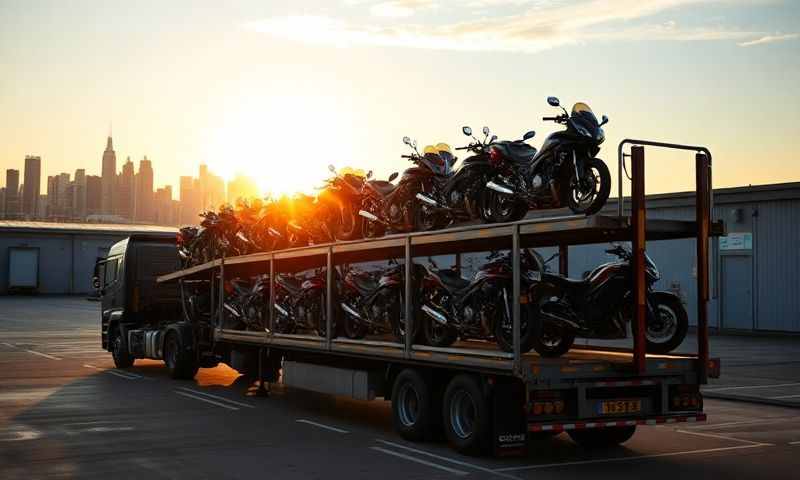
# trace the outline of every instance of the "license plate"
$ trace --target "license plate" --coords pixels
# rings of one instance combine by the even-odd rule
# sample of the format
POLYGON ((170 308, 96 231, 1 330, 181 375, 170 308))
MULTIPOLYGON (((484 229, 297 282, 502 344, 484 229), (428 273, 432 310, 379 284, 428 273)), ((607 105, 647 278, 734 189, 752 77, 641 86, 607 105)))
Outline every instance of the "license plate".
POLYGON ((642 408, 641 404, 641 400, 615 400, 611 401, 604 401, 600 403, 599 413, 603 415, 628 414, 641 412, 642 408))

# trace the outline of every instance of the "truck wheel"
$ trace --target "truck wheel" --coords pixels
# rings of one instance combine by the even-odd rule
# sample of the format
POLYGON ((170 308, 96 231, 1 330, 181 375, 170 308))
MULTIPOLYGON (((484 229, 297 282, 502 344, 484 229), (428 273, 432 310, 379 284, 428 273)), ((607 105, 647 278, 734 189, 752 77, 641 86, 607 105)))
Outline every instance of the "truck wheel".
POLYGON ((612 447, 623 443, 630 439, 634 434, 637 426, 633 426, 599 428, 576 430, 570 430, 568 433, 572 440, 584 447, 591 448, 597 448, 612 447))
POLYGON ((176 379, 193 379, 198 370, 198 365, 194 358, 191 351, 186 351, 179 335, 175 331, 167 333, 164 346, 164 360, 171 378, 176 379))
POLYGON ((134 358, 129 351, 122 330, 118 327, 114 328, 114 333, 111 348, 112 346, 112 355, 116 368, 127 368, 132 366, 134 362, 134 358))
POLYGON ((477 378, 472 375, 461 374, 453 378, 445 391, 443 403, 443 414, 445 434, 451 446, 460 453, 470 455, 480 455, 485 453, 489 450, 491 425, 489 417, 490 413, 488 403, 477 378))
POLYGON ((436 423, 437 409, 434 404, 431 388, 419 372, 413 369, 405 369, 396 377, 392 393, 392 413, 394 427, 400 436, 409 441, 421 441, 431 437, 431 433, 436 423))

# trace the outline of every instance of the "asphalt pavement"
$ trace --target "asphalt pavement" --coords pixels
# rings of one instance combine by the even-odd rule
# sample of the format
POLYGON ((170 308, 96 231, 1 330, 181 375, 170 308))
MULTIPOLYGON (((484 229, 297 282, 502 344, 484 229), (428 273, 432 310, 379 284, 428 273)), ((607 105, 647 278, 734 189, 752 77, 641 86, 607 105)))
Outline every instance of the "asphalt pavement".
MULTIPOLYGON (((159 361, 139 361, 129 370, 115 370, 109 354, 99 347, 98 304, 75 298, 43 297, 0 297, 0 478, 246 478, 344 478, 419 479, 463 477, 478 478, 650 478, 793 478, 800 466, 800 417, 798 409, 723 400, 706 399, 707 423, 643 427, 622 447, 591 452, 576 445, 565 435, 533 441, 528 456, 510 459, 461 457, 442 443, 407 443, 393 432, 388 401, 363 402, 275 386, 270 397, 256 396, 254 389, 229 368, 202 369, 193 381, 172 381, 159 361)), ((800 383, 783 357, 767 361, 770 339, 756 339, 749 349, 731 346, 739 354, 723 365, 723 377, 707 390, 766 385, 758 390, 773 396, 790 395, 788 388, 774 385, 800 383), (764 354, 764 361, 747 357, 764 354)), ((728 337, 712 337, 712 350, 723 347, 728 337)), ((791 354, 796 346, 791 342, 780 348, 791 354)))

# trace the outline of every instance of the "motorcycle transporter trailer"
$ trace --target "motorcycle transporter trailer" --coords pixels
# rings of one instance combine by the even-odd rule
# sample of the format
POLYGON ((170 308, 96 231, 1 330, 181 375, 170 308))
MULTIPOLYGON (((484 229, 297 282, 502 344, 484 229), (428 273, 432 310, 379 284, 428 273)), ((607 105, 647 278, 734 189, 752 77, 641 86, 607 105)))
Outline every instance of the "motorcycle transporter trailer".
MULTIPOLYGON (((221 259, 158 277, 158 283, 174 282, 210 289, 212 314, 203 320, 193 319, 184 311, 184 318, 150 333, 155 346, 148 349, 149 358, 163 358, 175 376, 193 376, 199 366, 212 366, 222 360, 243 371, 255 368, 262 384, 281 380, 286 386, 367 400, 379 397, 391 401, 395 428, 405 439, 418 440, 439 436, 442 428, 454 449, 466 454, 524 455, 529 437, 567 431, 579 444, 599 446, 625 442, 639 425, 705 421, 700 386, 719 374, 719 361, 709 358, 707 321, 709 237, 723 234, 723 224, 711 222, 711 155, 706 148, 627 139, 619 145, 620 191, 625 158, 630 156, 632 188, 629 216, 620 200, 618 216, 571 216, 524 220, 512 223, 458 227, 438 231, 391 235, 377 239, 343 242, 221 259), (513 354, 494 349, 487 342, 469 341, 442 348, 413 344, 410 334, 401 342, 333 338, 331 324, 334 310, 333 269, 338 264, 405 258, 405 312, 414 312, 411 273, 413 257, 511 249, 513 271, 513 321, 513 354), (559 246, 559 271, 566 274, 568 246, 630 240, 633 248, 633 314, 635 323, 632 349, 576 345, 561 358, 544 358, 520 351, 520 304, 527 300, 520 290, 520 248, 559 246), (657 355, 645 353, 645 240, 682 239, 697 238, 697 353, 657 355), (298 272, 319 267, 327 268, 326 337, 275 333, 271 327, 275 302, 274 282, 270 282, 269 307, 260 331, 222 329, 224 280, 269 273, 271 280, 278 272, 298 272), (696 152, 696 220, 646 219, 644 179, 644 145, 696 152), (624 144, 632 144, 630 155, 623 153, 624 144)), ((408 314, 407 322, 421 321, 408 314)))

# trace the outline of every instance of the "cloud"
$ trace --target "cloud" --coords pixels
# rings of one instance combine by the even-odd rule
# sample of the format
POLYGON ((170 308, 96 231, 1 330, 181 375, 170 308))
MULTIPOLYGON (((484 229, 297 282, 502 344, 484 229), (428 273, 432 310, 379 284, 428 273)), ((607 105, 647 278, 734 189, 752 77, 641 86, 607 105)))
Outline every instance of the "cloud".
POLYGON ((744 42, 736 44, 741 47, 747 47, 790 40, 800 38, 800 34, 796 33, 791 34, 771 35, 766 35, 756 39, 744 42))
MULTIPOLYGON (((430 0, 396 0, 374 4, 371 10, 382 5, 378 14, 395 17, 391 23, 371 22, 360 24, 333 17, 307 15, 270 18, 248 24, 251 29, 277 37, 306 43, 344 47, 351 46, 384 46, 465 51, 498 51, 532 53, 567 45, 580 44, 592 41, 621 40, 699 41, 720 40, 740 40, 747 44, 749 39, 762 33, 733 30, 715 26, 684 28, 673 22, 646 24, 634 22, 675 8, 704 2, 704 0, 591 0, 579 3, 533 0, 466 0, 463 5, 479 3, 531 4, 523 12, 504 16, 483 16, 477 19, 429 24, 403 22, 396 19, 413 14, 418 8, 427 8, 437 3, 430 0)), ((720 2, 731 2, 736 0, 716 0, 720 2)))

